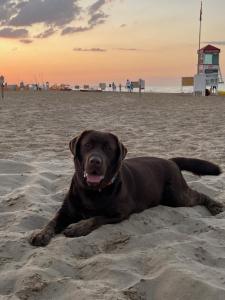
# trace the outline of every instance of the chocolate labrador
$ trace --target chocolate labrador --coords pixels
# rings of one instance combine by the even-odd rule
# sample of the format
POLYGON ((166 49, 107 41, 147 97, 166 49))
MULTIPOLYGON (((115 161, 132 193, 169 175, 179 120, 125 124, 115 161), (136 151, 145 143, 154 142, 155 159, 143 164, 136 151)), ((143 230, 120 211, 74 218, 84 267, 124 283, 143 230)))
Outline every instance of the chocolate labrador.
POLYGON ((55 234, 62 232, 68 237, 77 237, 86 235, 102 225, 117 223, 128 218, 133 213, 137 213, 149 208, 160 204, 174 207, 185 206, 205 205, 213 216, 223 211, 223 205, 206 195, 193 190, 188 186, 180 170, 186 170, 198 175, 219 175, 221 172, 219 167, 212 163, 204 160, 178 157, 169 160, 152 157, 141 157, 128 159, 124 160, 127 152, 126 148, 118 139, 114 134, 90 130, 83 132, 80 136, 73 139, 69 144, 70 149, 74 156, 75 172, 68 192, 61 207, 58 211, 53 219, 41 230, 32 234, 29 239, 31 244, 37 246, 43 246, 47 245, 55 234))

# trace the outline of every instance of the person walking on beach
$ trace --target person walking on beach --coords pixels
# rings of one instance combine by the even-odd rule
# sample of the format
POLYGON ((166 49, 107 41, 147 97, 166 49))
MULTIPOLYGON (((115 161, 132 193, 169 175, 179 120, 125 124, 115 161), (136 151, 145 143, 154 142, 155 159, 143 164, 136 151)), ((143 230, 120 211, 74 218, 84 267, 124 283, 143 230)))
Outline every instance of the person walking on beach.
POLYGON ((113 92, 116 91, 116 86, 114 82, 112 84, 112 88, 113 92))
POLYGON ((134 88, 132 81, 130 84, 130 92, 133 92, 133 88, 134 88))
POLYGON ((131 91, 131 83, 129 79, 127 79, 126 83, 126 87, 129 92, 131 91))

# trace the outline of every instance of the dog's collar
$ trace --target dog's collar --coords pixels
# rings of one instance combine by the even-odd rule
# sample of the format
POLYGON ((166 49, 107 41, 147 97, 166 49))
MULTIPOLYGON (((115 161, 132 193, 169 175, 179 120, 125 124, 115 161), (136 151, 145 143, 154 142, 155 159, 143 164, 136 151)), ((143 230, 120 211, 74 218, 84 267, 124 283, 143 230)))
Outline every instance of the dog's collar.
POLYGON ((116 173, 107 185, 108 186, 114 183, 116 179, 118 174, 117 175, 116 173))
POLYGON ((100 188, 99 189, 98 191, 100 192, 107 187, 108 187, 114 183, 117 178, 118 174, 117 172, 112 178, 110 181, 100 188))

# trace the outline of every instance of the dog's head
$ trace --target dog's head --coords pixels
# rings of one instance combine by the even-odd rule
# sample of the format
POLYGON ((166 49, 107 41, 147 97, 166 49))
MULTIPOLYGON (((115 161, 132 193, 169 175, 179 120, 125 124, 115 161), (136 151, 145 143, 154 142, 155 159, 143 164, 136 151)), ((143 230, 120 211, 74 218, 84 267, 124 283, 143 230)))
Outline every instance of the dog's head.
POLYGON ((87 130, 89 131, 84 131, 81 135, 71 140, 69 145, 71 151, 74 156, 75 168, 80 181, 84 185, 90 188, 96 189, 100 189, 110 184, 118 172, 122 161, 126 157, 127 150, 125 147, 114 134, 96 131, 92 130, 87 130))

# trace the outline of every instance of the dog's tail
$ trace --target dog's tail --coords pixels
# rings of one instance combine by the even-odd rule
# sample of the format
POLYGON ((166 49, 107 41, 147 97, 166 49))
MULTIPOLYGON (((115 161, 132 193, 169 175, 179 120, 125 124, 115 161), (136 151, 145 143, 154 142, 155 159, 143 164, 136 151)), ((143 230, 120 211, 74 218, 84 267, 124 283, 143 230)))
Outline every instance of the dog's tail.
POLYGON ((219 166, 215 164, 205 160, 188 158, 178 157, 174 158, 171 158, 172 161, 176 163, 180 170, 183 170, 191 172, 199 176, 210 175, 217 175, 221 174, 221 170, 219 166))

